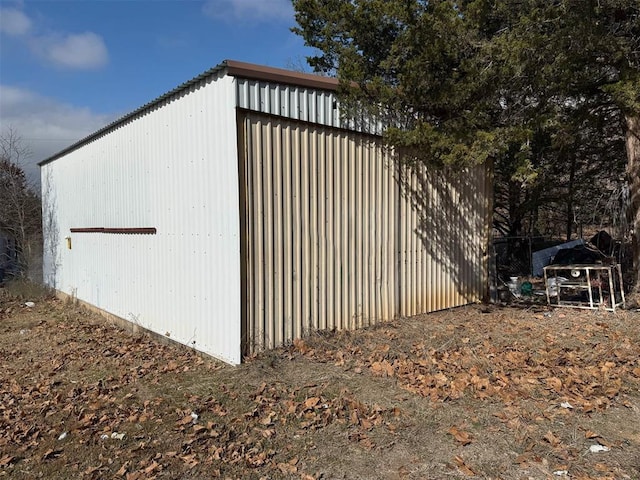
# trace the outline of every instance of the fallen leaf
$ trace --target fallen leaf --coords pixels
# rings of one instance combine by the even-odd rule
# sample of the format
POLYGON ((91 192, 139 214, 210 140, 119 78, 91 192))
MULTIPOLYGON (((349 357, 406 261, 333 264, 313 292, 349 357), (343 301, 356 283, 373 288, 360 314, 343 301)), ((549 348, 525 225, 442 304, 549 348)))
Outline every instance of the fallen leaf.
POLYGON ((196 458, 196 454, 191 454, 189 455, 185 455, 180 457, 180 458, 189 468, 193 468, 195 466, 199 464, 199 462, 196 458))
POLYGON ((130 463, 129 461, 126 461, 116 473, 117 477, 118 476, 124 477, 125 476, 127 472, 127 468, 130 463))
POLYGON ((314 407, 319 403, 320 399, 319 397, 312 397, 305 400, 304 405, 308 410, 308 408, 312 408, 314 407))
POLYGON ((455 426, 452 426, 447 432, 454 437, 455 441, 459 443, 464 446, 472 443, 473 437, 468 433, 464 431, 460 430, 455 426))
POLYGON ((50 459, 55 457, 59 457, 62 453, 62 450, 53 449, 49 449, 43 454, 42 459, 45 460, 50 459))
POLYGON ((177 425, 182 425, 182 426, 193 423, 193 418, 190 413, 189 415, 184 416, 182 419, 177 422, 177 425))
POLYGON ((144 473, 148 475, 149 474, 158 468, 160 465, 154 460, 151 464, 144 469, 144 473))
POLYGON ((559 378, 555 377, 550 377, 545 379, 545 381, 549 387, 550 387, 555 391, 559 393, 562 389, 563 384, 561 380, 559 378))
POLYGON ((102 466, 101 464, 100 466, 96 467, 89 467, 83 471, 83 474, 86 475, 90 475, 99 470, 102 466))
POLYGON ((543 438, 549 443, 553 446, 558 446, 561 442, 561 440, 557 437, 550 431, 548 431, 544 436, 543 438))
POLYGON ((459 456, 457 456, 453 459, 456 463, 459 470, 464 474, 468 476, 475 476, 476 472, 470 467, 466 464, 466 462, 459 456))

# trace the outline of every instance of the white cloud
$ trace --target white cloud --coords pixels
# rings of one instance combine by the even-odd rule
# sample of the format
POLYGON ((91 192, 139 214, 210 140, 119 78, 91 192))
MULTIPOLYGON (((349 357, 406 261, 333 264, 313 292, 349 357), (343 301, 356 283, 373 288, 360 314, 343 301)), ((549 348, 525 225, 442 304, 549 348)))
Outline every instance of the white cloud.
POLYGON ((85 33, 46 37, 34 38, 31 43, 35 50, 46 57, 49 61, 58 66, 75 69, 95 69, 104 66, 108 63, 108 52, 105 44, 102 38, 98 35, 92 32, 85 32, 85 33))
POLYGON ((219 19, 231 22, 247 22, 251 23, 266 22, 277 20, 292 20, 294 14, 292 5, 290 0, 207 0, 203 7, 203 12, 208 16, 215 19, 219 19))
POLYGON ((45 32, 38 28, 26 14, 21 10, 13 8, 0 8, 0 33, 15 37, 26 43, 34 54, 59 67, 71 69, 95 69, 105 66, 109 59, 108 50, 102 37, 93 32, 76 33, 60 32, 45 32))
POLYGON ((38 94, 23 88, 0 84, 0 116, 3 128, 0 134, 4 134, 4 128, 12 127, 22 139, 24 143, 31 151, 31 155, 27 162, 22 166, 30 180, 39 185, 40 174, 37 163, 49 157, 114 120, 114 116, 97 114, 86 108, 78 108, 38 94))
POLYGON ((31 20, 21 11, 13 8, 0 8, 0 32, 12 36, 20 36, 25 35, 30 31, 32 24, 31 20))

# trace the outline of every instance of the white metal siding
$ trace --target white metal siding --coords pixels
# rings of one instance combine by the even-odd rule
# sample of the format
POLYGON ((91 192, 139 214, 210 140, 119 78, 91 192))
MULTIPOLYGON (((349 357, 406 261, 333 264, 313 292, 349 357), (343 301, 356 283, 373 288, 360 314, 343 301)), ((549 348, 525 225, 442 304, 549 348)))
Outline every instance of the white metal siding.
POLYGON ((375 137, 343 130, 334 92, 229 77, 221 71, 204 77, 146 109, 135 112, 120 125, 42 166, 45 237, 45 279, 49 285, 125 319, 231 363, 240 363, 242 344, 251 351, 281 345, 313 330, 357 328, 382 320, 452 307, 479 300, 484 294, 490 191, 484 166, 455 177, 422 170, 407 172, 396 169, 375 137), (156 235, 88 233, 71 233, 69 229, 86 227, 132 228, 156 227, 156 235), (72 249, 67 249, 65 237, 71 237, 72 249))
POLYGON ((382 124, 377 121, 365 121, 360 118, 358 122, 348 119, 346 120, 341 116, 337 92, 292 85, 269 82, 250 79, 237 78, 237 104, 239 108, 256 112, 279 116, 284 118, 303 121, 331 127, 341 128, 378 135, 382 133, 382 124))
POLYGON ((222 77, 204 80, 100 137, 42 167, 45 209, 55 207, 54 222, 50 222, 46 250, 46 280, 60 290, 134 323, 232 363, 240 363, 240 274, 237 149, 234 78, 222 77), (156 235, 86 233, 70 233, 70 229, 83 227, 156 227, 156 235), (72 250, 67 249, 65 239, 71 236, 72 250))
POLYGON ((302 87, 238 78, 237 83, 237 104, 239 108, 280 116, 286 118, 300 120, 328 126, 340 127, 341 123, 336 92, 319 90, 311 88, 302 87))
POLYGON ((312 330, 333 329, 353 329, 400 315, 412 315, 461 305, 481 299, 485 286, 485 248, 487 243, 488 193, 484 166, 469 170, 468 175, 446 181, 441 172, 404 173, 396 169, 375 138, 321 126, 247 113, 245 121, 246 258, 247 280, 246 347, 252 351, 284 344, 312 330))

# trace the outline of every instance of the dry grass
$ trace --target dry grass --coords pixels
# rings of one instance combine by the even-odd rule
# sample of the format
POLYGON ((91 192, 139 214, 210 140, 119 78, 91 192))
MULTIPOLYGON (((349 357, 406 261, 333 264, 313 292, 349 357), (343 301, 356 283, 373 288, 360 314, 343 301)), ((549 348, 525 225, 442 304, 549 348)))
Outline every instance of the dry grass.
POLYGON ((115 478, 299 478, 392 479, 396 478, 605 479, 640 478, 640 329, 637 312, 608 313, 561 310, 469 307, 392 322, 361 331, 316 334, 288 348, 259 356, 236 368, 205 360, 186 349, 157 344, 146 336, 130 334, 79 307, 40 296, 33 308, 24 307, 24 300, 0 288, 0 422, 0 476, 20 479, 115 478), (610 451, 589 453, 593 444, 605 445, 610 451))

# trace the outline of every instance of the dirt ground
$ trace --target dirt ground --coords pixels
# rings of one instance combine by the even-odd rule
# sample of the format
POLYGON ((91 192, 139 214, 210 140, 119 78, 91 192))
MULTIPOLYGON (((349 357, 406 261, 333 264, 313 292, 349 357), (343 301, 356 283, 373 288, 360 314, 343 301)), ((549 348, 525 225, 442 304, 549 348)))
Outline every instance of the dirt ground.
POLYGON ((131 334, 78 306, 32 294, 18 296, 0 288, 0 477, 20 479, 164 479, 214 478, 379 479, 639 479, 640 470, 640 313, 628 311, 616 313, 548 309, 544 307, 513 308, 477 305, 395 321, 356 332, 318 333, 289 347, 259 355, 236 368, 203 358, 186 348, 158 344, 146 335, 131 334), (26 307, 25 300, 33 300, 36 306, 26 307))

